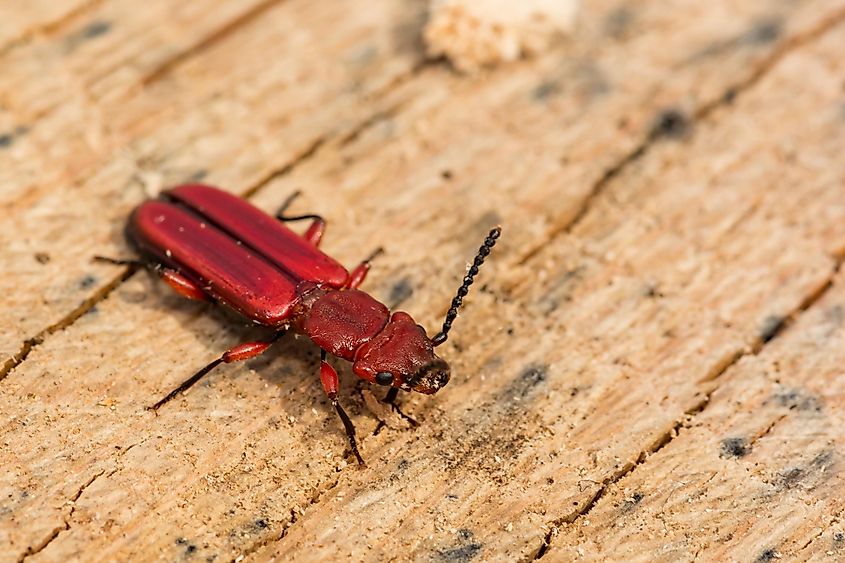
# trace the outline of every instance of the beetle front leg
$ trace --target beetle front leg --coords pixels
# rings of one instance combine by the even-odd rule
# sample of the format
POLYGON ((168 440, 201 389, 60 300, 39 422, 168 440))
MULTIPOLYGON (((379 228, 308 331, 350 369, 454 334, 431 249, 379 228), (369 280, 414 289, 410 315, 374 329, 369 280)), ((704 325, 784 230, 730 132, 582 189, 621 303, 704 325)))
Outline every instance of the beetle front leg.
POLYGON ((321 350, 321 358, 320 377, 323 388, 339 416, 345 429, 351 449, 357 459, 360 466, 367 466, 359 452, 357 445, 355 428, 351 420, 338 401, 337 396, 339 388, 339 381, 337 373, 333 367, 327 361, 327 355, 325 350, 321 350))
POLYGON ((301 193, 298 189, 290 195, 280 208, 276 214, 276 218, 280 221, 285 222, 290 222, 309 219, 314 220, 302 236, 309 242, 318 248, 325 231, 326 221, 322 216, 314 214, 307 214, 295 216, 286 216, 285 212, 291 204, 301 193))
POLYGON ((392 410, 408 422, 412 427, 419 427, 419 422, 411 416, 404 413, 396 403, 396 401, 399 391, 399 389, 395 387, 391 387, 386 394, 384 398, 381 402, 390 406, 392 410))
POLYGON ((230 349, 201 369, 162 399, 148 409, 156 411, 162 406, 190 388, 213 369, 222 363, 231 363, 239 361, 243 361, 257 356, 264 352, 285 334, 286 330, 281 330, 275 334, 272 338, 266 341, 261 341, 249 342, 238 345, 230 349))

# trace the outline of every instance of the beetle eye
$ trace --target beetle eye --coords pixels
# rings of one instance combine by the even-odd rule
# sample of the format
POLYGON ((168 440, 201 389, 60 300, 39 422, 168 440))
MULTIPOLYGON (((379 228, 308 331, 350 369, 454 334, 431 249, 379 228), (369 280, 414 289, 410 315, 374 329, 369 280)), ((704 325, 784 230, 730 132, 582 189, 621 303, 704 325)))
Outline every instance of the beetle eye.
POLYGON ((393 382, 393 374, 386 372, 378 372, 375 377, 375 382, 380 385, 391 385, 393 382))

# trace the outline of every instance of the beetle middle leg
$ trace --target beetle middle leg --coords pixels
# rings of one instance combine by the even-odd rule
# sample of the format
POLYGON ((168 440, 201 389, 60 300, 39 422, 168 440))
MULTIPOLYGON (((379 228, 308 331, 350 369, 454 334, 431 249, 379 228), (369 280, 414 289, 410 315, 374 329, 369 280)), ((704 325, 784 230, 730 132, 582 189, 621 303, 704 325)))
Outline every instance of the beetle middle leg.
POLYGON ((311 219, 313 222, 302 236, 315 247, 319 246, 325 231, 326 223, 325 219, 321 216, 316 214, 308 214, 293 216, 286 216, 285 212, 291 203, 302 193, 298 190, 295 191, 285 200, 275 216, 279 221, 288 222, 311 219))
POLYGON ((107 263, 115 265, 125 265, 137 269, 145 268, 151 272, 156 274, 176 291, 181 296, 191 300, 204 301, 212 301, 212 299, 196 284, 175 270, 156 264, 135 259, 118 259, 99 256, 94 256, 95 261, 107 263))
POLYGON ((378 247, 375 251, 352 271, 346 284, 346 288, 354 289, 358 288, 364 281, 371 267, 371 262, 378 256, 385 252, 382 247, 378 247))
POLYGON ((156 411, 162 406, 190 388, 213 369, 222 363, 230 363, 247 360, 257 356, 264 352, 285 334, 286 330, 279 330, 270 340, 249 342, 241 344, 229 349, 220 356, 201 369, 171 392, 148 409, 156 411))
POLYGON ((326 351, 321 349, 321 360, 320 377, 322 385, 326 394, 335 408, 342 422, 346 432, 351 449, 358 461, 359 465, 366 466, 366 464, 359 452, 357 445, 355 428, 351 420, 345 411, 339 403, 337 398, 339 386, 339 381, 337 373, 333 367, 327 361, 327 355, 326 351))

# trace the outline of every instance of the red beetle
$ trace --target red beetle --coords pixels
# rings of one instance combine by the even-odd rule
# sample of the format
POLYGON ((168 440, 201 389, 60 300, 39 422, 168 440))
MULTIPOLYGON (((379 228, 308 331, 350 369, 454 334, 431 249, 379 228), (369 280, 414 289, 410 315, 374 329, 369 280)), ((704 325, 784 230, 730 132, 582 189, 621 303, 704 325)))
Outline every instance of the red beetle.
POLYGON ((451 304, 440 332, 432 338, 406 312, 391 313, 387 307, 357 287, 364 281, 372 259, 381 249, 349 273, 342 265, 318 249, 327 222, 318 215, 284 216, 284 212, 297 194, 292 195, 273 218, 242 199, 214 187, 194 184, 180 186, 164 192, 159 199, 145 202, 132 212, 127 227, 127 237, 143 256, 142 260, 120 260, 96 257, 111 263, 147 267, 158 273, 178 293, 190 299, 218 302, 256 323, 273 328, 276 334, 268 340, 244 343, 228 350, 153 406, 154 410, 193 385, 218 364, 245 360, 263 353, 289 329, 306 335, 321 348, 320 382, 345 426, 352 451, 361 464, 365 464, 356 445, 354 426, 337 400, 338 374, 326 361, 327 352, 353 363, 354 374, 368 382, 392 387, 385 400, 391 404, 400 390, 434 394, 450 380, 450 366, 434 353, 434 348, 446 341, 451 325, 475 275, 501 233, 499 227, 490 230, 451 304), (310 219, 312 224, 301 236, 286 227, 283 222, 310 219))

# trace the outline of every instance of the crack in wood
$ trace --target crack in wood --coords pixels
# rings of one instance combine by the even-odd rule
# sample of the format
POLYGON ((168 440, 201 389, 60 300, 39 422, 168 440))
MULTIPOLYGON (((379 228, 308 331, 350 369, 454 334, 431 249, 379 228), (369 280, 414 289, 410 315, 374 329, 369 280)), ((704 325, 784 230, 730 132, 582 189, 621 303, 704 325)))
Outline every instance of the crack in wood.
POLYGON ((145 87, 163 78, 176 68, 211 46, 224 40, 242 27, 248 25, 257 18, 285 0, 264 0, 201 39, 196 43, 163 62, 144 76, 140 81, 141 86, 145 87))
POLYGON ((82 302, 69 314, 57 322, 42 330, 34 336, 24 341, 18 353, 5 361, 0 371, 0 383, 4 380, 8 375, 28 357, 32 350, 41 344, 51 335, 70 326, 78 319, 87 313, 97 304, 106 298, 124 282, 130 278, 136 271, 138 267, 130 266, 104 286, 82 302))
MULTIPOLYGON (((330 491, 337 487, 340 481, 340 475, 325 487, 317 487, 316 491, 309 500, 305 507, 295 507, 290 509, 291 516, 288 522, 283 525, 279 534, 274 537, 272 535, 244 549, 237 557, 230 560, 230 562, 241 561, 263 548, 269 545, 283 540, 288 534, 291 528, 299 519, 297 514, 302 515, 312 506, 316 504, 330 491)), ((341 472, 341 467, 335 467, 334 472, 341 472)))
MULTIPOLYGON (((718 389, 718 385, 708 391, 700 401, 690 409, 684 412, 683 416, 677 421, 650 446, 642 450, 633 463, 628 463, 614 473, 602 480, 600 486, 584 506, 566 516, 559 518, 548 524, 550 531, 544 538, 544 542, 534 553, 533 561, 542 558, 546 553, 552 539, 552 533, 564 524, 571 524, 581 517, 588 515, 611 486, 632 473, 648 459, 673 441, 679 434, 682 427, 689 427, 690 423, 709 406, 713 394, 718 389)), ((794 320, 820 300, 833 285, 833 279, 841 267, 843 260, 839 257, 830 273, 828 281, 818 290, 808 295, 788 317, 790 326, 794 320)), ((759 339, 760 344, 749 351, 738 354, 708 381, 716 381, 745 356, 758 356, 775 337, 765 340, 759 339)), ((757 439, 768 433, 780 419, 776 419, 757 439)))
POLYGON ((17 560, 20 563, 32 556, 36 555, 48 547, 52 542, 58 538, 61 533, 70 529, 73 516, 75 512, 75 502, 80 498, 87 488, 91 486, 97 479, 105 473, 105 470, 101 470, 87 481, 81 485, 77 491, 65 504, 70 504, 71 506, 69 513, 64 519, 63 525, 54 528, 46 538, 37 544, 29 547, 17 560))
MULTIPOLYGON (((781 61, 787 56, 808 44, 812 43, 845 20, 845 9, 840 9, 831 16, 805 31, 788 38, 774 48, 764 60, 743 79, 727 88, 721 96, 705 102, 698 107, 688 119, 681 120, 685 123, 682 129, 691 130, 698 123, 705 120, 722 108, 731 106, 739 96, 751 89, 781 61)), ((605 172, 592 186, 573 217, 568 221, 551 229, 543 241, 527 251, 518 261, 517 265, 524 265, 537 255, 555 238, 571 233, 584 219, 612 181, 634 163, 641 159, 660 141, 668 136, 673 136, 677 126, 667 126, 661 127, 653 127, 634 149, 609 168, 605 172)))

